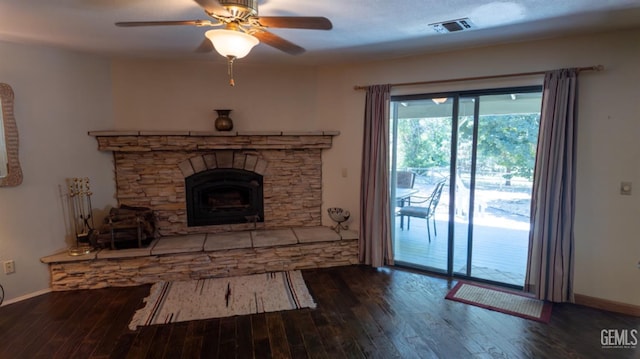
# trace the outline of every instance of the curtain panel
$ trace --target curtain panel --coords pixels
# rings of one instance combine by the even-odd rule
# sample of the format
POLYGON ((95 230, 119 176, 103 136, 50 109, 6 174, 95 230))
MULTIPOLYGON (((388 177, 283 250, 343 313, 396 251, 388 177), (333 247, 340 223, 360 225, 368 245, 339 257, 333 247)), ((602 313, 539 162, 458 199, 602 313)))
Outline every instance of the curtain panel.
POLYGON ((360 262, 376 267, 393 264, 393 255, 390 222, 389 181, 389 125, 390 85, 374 85, 367 88, 365 104, 364 130, 363 141, 361 181, 360 221, 359 258, 360 262))
POLYGON ((561 69, 547 72, 545 76, 539 134, 533 184, 531 212, 531 228, 529 242, 529 252, 525 282, 525 290, 534 293, 537 298, 554 302, 573 302, 574 232, 576 157, 577 131, 576 122, 577 98, 576 93, 578 69, 561 69))

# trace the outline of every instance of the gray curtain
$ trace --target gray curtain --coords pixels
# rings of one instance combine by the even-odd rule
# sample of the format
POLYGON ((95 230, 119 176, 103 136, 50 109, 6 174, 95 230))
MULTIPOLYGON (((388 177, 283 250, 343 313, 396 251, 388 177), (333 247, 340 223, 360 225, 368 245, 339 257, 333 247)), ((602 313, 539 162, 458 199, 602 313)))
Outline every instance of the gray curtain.
POLYGON ((539 135, 533 184, 531 215, 531 229, 529 241, 529 253, 525 283, 525 290, 533 293, 540 299, 555 302, 573 302, 574 232, 576 153, 576 119, 577 101, 576 92, 578 71, 574 69, 548 71, 545 75, 539 135))
POLYGON ((362 161, 361 184, 359 257, 360 262, 376 267, 393 264, 393 259, 390 220, 389 181, 389 121, 390 85, 369 86, 366 93, 362 161))

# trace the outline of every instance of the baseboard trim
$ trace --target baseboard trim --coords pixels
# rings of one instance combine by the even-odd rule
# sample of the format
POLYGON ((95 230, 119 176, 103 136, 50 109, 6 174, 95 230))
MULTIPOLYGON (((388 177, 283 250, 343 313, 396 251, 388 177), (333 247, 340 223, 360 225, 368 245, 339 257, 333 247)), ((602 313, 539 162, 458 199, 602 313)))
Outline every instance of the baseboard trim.
POLYGON ((576 304, 582 305, 594 308, 608 311, 640 317, 640 306, 613 301, 584 295, 580 294, 574 294, 575 305, 576 304))
POLYGON ((3 307, 7 305, 15 303, 32 298, 38 296, 52 292, 52 288, 49 288, 41 290, 35 292, 24 295, 19 297, 13 298, 9 300, 3 301, 2 305, 3 307))

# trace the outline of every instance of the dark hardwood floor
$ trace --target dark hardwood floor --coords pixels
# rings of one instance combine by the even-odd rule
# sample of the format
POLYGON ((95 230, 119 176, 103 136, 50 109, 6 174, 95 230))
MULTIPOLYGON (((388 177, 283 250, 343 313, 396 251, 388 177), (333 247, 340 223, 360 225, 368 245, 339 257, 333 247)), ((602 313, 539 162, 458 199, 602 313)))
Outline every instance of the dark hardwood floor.
POLYGON ((455 283, 449 280, 396 269, 351 266, 330 269, 304 270, 303 275, 318 305, 317 309, 309 309, 151 326, 130 331, 127 326, 135 310, 142 306, 142 299, 148 294, 149 286, 69 292, 54 292, 0 308, 0 358, 312 358, 636 358, 640 358, 640 344, 634 349, 602 349, 600 332, 604 329, 640 329, 640 318, 610 313, 570 304, 554 305, 551 323, 543 324, 444 299, 447 292, 455 283))

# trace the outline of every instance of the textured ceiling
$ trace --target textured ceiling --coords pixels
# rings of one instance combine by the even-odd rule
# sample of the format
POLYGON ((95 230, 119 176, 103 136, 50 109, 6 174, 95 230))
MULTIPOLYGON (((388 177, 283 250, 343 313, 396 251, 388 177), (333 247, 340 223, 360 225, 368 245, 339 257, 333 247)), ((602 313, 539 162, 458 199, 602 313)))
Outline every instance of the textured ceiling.
MULTIPOLYGON (((400 1, 380 0, 259 0, 260 15, 325 16, 332 21, 334 28, 329 31, 282 29, 274 29, 273 32, 307 49, 306 53, 296 56, 287 55, 263 44, 258 45, 243 61, 258 63, 284 63, 317 64, 394 58, 421 53, 571 34, 640 26, 640 0, 566 0, 562 1, 532 0, 497 1, 463 0, 432 1, 428 0, 404 0, 400 1), (438 33, 428 24, 468 17, 477 28, 467 31, 443 34, 438 33)), ((118 21, 190 20, 209 18, 194 0, 0 0, 0 41, 48 44, 61 47, 115 56, 134 56, 197 59, 210 59, 215 53, 199 53, 195 51, 203 40, 207 28, 183 26, 120 28, 113 25, 118 21)))

